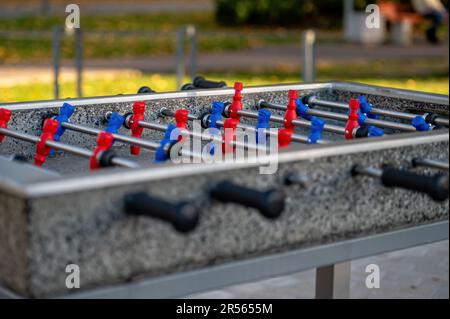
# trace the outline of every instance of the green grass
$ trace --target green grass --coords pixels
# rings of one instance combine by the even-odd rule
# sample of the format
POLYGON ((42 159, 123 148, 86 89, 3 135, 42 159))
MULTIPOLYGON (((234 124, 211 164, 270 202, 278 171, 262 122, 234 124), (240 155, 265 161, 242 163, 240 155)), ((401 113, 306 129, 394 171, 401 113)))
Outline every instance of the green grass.
MULTIPOLYGON (((89 15, 81 15, 81 25, 84 32, 84 53, 86 58, 123 58, 142 57, 152 55, 175 54, 176 33, 179 28, 190 24, 196 26, 199 31, 198 44, 200 52, 226 52, 250 49, 268 45, 295 44, 300 46, 301 28, 295 28, 291 29, 267 27, 252 27, 226 28, 217 24, 213 12, 183 12, 179 13, 155 13, 103 15, 99 16, 89 15), (112 33, 110 31, 134 32, 138 34, 129 34, 125 36, 112 33), (100 36, 91 32, 110 32, 100 36)), ((0 63, 14 63, 40 61, 50 61, 52 56, 51 30, 56 25, 63 26, 65 22, 65 15, 57 17, 53 16, 34 16, 14 18, 0 18, 1 31, 21 31, 25 33, 25 37, 20 35, 0 35, 0 63), (29 36, 28 31, 43 31, 47 34, 29 36)), ((337 30, 326 30, 326 32, 318 32, 318 42, 323 43, 335 43, 342 42, 342 35, 337 30)), ((74 55, 73 37, 64 37, 61 46, 61 54, 64 59, 71 59, 74 55)))
MULTIPOLYGON (((81 15, 81 25, 84 32, 84 53, 87 58, 138 57, 153 55, 171 54, 175 53, 176 33, 178 29, 189 24, 196 26, 201 32, 198 38, 198 47, 201 52, 223 52, 247 49, 269 44, 299 43, 300 33, 289 31, 285 29, 261 28, 256 29, 240 28, 238 34, 229 32, 234 31, 215 24, 214 13, 187 12, 189 13, 168 13, 134 14, 103 16, 81 15), (111 33, 99 36, 91 32, 107 32, 110 31, 135 32, 139 34, 129 34, 125 36, 111 33)), ((35 16, 12 19, 0 19, 1 31, 44 31, 48 33, 31 37, 0 35, 0 63, 6 63, 26 61, 50 60, 52 52, 51 29, 56 25, 64 26, 64 17, 55 17, 35 16)), ((63 58, 74 58, 73 37, 64 37, 61 45, 63 58)))
MULTIPOLYGON (((188 24, 194 24, 203 30, 217 29, 213 13, 209 14, 201 12, 189 12, 187 13, 161 13, 129 14, 99 15, 101 16, 82 14, 80 18, 80 23, 83 29, 92 31, 105 30, 136 31, 174 31, 179 27, 188 24)), ((21 30, 48 31, 55 25, 64 25, 66 17, 65 15, 57 16, 46 16, 38 15, 36 16, 30 16, 11 19, 5 18, 0 19, 0 23, 3 31, 21 30)))
MULTIPOLYGON (((165 34, 141 36, 135 35, 125 36, 119 36, 112 34, 101 36, 87 36, 83 38, 84 57, 88 59, 115 58, 136 58, 154 55, 159 56, 171 54, 175 54, 176 42, 176 35, 165 34)), ((52 57, 52 43, 51 39, 47 38, 24 39, 8 37, 2 37, 0 34, 0 63, 15 63, 24 61, 28 62, 45 60, 49 62, 52 57)), ((263 44, 273 44, 278 42, 275 38, 262 39, 257 37, 253 38, 237 36, 228 36, 224 34, 219 34, 215 36, 201 36, 198 40, 198 48, 200 52, 227 52, 234 51, 256 47, 263 44)), ((64 37, 61 44, 61 57, 64 59, 72 59, 75 55, 73 38, 68 37, 64 37)), ((280 39, 279 43, 289 42, 289 40, 284 39, 280 39)), ((189 45, 186 40, 185 47, 189 45)))
MULTIPOLYGON (((139 87, 146 85, 159 92, 176 90, 176 86, 175 77, 171 75, 154 75, 124 74, 115 78, 106 80, 98 79, 86 79, 83 88, 85 96, 95 96, 136 93, 139 87)), ((360 78, 352 78, 348 80, 351 81, 398 88, 445 94, 449 94, 449 77, 437 77, 435 78, 418 78, 414 80, 406 78, 392 79, 360 78)), ((0 87, 0 102, 11 102, 53 99, 52 83, 31 83, 29 84, 0 87)), ((299 82, 298 77, 293 75, 273 74, 275 75, 263 74, 257 75, 247 74, 207 74, 208 78, 219 80, 224 80, 230 85, 235 81, 242 81, 246 86, 287 83, 299 82)), ((64 82, 61 86, 61 98, 76 97, 75 84, 72 82, 64 82)), ((187 77, 184 81, 188 82, 187 77)))

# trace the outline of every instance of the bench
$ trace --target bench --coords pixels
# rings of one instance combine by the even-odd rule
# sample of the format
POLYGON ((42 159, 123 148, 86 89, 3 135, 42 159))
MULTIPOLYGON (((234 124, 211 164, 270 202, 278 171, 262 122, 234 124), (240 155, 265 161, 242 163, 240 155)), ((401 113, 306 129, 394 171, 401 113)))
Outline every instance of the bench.
POLYGON ((411 44, 412 40, 413 25, 424 22, 426 19, 419 14, 415 13, 409 5, 395 3, 390 1, 377 1, 377 5, 379 6, 381 15, 392 25, 392 38, 394 42, 399 44, 406 45, 411 44))

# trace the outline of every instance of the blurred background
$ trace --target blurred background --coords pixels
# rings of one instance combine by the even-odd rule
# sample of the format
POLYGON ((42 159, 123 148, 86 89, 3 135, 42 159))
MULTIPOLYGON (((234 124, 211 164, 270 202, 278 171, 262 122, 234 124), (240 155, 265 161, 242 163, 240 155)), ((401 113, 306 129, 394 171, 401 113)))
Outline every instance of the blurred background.
MULTIPOLYGON (((157 91, 177 91, 180 85, 191 81, 192 76, 200 74, 214 80, 225 80, 230 86, 236 79, 247 85, 275 84, 304 81, 343 80, 446 94, 449 90, 448 22, 439 29, 439 43, 430 43, 424 34, 431 22, 415 11, 410 1, 320 0, 257 0, 136 0, 132 1, 92 0, 63 1, 59 0, 0 0, 0 102, 8 102, 73 97, 136 93, 139 87, 146 85, 157 91), (81 28, 79 33, 64 29, 66 17, 65 6, 74 2, 79 5, 81 13, 81 28), (369 3, 378 3, 382 9, 381 28, 372 30, 362 27, 367 15, 364 10, 369 3)), ((448 7, 448 0, 442 2, 448 7)))

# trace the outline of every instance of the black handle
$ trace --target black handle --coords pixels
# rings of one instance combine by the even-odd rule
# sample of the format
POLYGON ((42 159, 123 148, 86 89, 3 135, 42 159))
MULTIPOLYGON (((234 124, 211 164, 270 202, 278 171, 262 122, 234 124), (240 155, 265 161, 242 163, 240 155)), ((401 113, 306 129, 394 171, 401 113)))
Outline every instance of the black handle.
POLYGON ((196 76, 193 81, 193 85, 198 88, 208 89, 217 88, 222 88, 227 87, 227 86, 226 82, 222 81, 216 82, 218 81, 213 81, 207 80, 203 77, 201 76, 196 76))
POLYGON ((383 169, 383 173, 381 179, 384 186, 389 187, 398 187, 428 194, 432 198, 436 201, 444 201, 448 198, 449 184, 448 176, 440 174, 431 176, 422 175, 389 167, 383 169))
POLYGON ((285 205, 285 195, 283 191, 274 189, 263 192, 237 185, 228 181, 224 181, 214 186, 210 191, 210 196, 215 199, 221 202, 229 202, 239 204, 259 210, 263 216, 269 219, 274 219, 280 216, 284 209, 285 205))
POLYGON ((149 87, 148 86, 144 86, 140 88, 137 93, 140 94, 144 94, 157 93, 149 87))
POLYGON ((26 163, 28 162, 28 158, 25 155, 21 154, 14 154, 11 156, 11 160, 13 161, 26 163))
POLYGON ((187 83, 183 85, 180 90, 183 91, 195 90, 197 89, 194 85, 190 83, 187 83))
POLYGON ((135 193, 126 195, 124 199, 124 208, 126 213, 131 215, 152 217, 171 223, 176 230, 183 233, 189 232, 195 229, 199 221, 198 207, 191 202, 183 201, 176 203, 169 202, 165 200, 151 196, 145 193, 135 193))

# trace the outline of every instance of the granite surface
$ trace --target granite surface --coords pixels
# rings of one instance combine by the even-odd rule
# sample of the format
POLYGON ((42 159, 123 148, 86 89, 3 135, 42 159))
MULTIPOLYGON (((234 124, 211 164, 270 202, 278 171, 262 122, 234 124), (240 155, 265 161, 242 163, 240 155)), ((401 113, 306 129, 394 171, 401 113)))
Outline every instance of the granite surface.
POLYGON ((14 290, 23 292, 27 291, 27 263, 28 245, 27 224, 27 205, 26 201, 13 195, 4 193, 0 191, 0 282, 14 290))
MULTIPOLYGON (((181 108, 188 109, 191 114, 198 116, 208 110, 214 100, 225 101, 231 100, 232 96, 228 96, 217 96, 195 97, 150 101, 146 102, 147 106, 145 116, 147 121, 165 124, 175 122, 172 118, 161 118, 158 111, 163 107, 174 111, 181 108)), ((78 106, 70 122, 100 129, 105 129, 104 115, 108 112, 117 112, 124 114, 132 111, 132 103, 116 103, 112 104, 102 104, 78 106)), ((29 110, 15 111, 8 126, 16 130, 35 135, 39 135, 41 131, 43 120, 59 112, 57 108, 29 110)), ((449 112, 448 106, 414 102, 412 101, 365 94, 369 102, 382 109, 403 110, 414 111, 419 113, 431 111, 448 116, 449 112)), ((243 100, 244 109, 256 111, 256 105, 261 99, 279 104, 288 104, 287 92, 274 92, 245 94, 243 100)), ((21 154, 31 159, 34 155, 35 147, 29 143, 10 138, 6 138, 0 146, 0 155, 21 154)), ((355 98, 361 93, 355 92, 344 92, 327 89, 299 91, 300 96, 311 94, 315 94, 318 98, 326 100, 347 101, 351 98, 355 98)), ((95 147, 96 137, 67 130, 60 141, 90 149, 95 147)), ((145 129, 143 135, 144 139, 159 142, 163 136, 163 132, 145 129)), ((342 141, 345 137, 325 131, 322 138, 334 141, 342 141)), ((295 129, 297 134, 309 136, 309 128, 300 127, 295 129)), ((257 123, 252 119, 242 118, 241 123, 253 126, 257 123)), ((346 123, 326 119, 326 123, 344 127, 346 123)), ((130 131, 122 127, 119 133, 129 135, 130 131)), ((281 112, 273 111, 273 115, 281 115, 281 112)), ((397 133, 399 132, 385 130, 389 133, 397 133)), ((124 146, 120 143, 116 143, 117 147, 124 146)), ((280 127, 276 123, 270 127, 280 127)), ((334 112, 344 112, 335 109, 334 112)))
POLYGON ((156 183, 144 183, 130 187, 118 187, 31 200, 28 228, 29 234, 29 280, 28 293, 36 298, 65 292, 65 265, 72 263, 78 264, 82 272, 82 288, 87 288, 175 272, 235 260, 366 235, 448 219, 448 203, 435 203, 426 196, 402 190, 385 189, 377 181, 366 177, 350 178, 351 163, 361 162, 373 165, 388 161, 399 166, 408 166, 406 159, 411 156, 426 155, 445 160, 448 156, 448 142, 434 145, 426 145, 347 156, 340 156, 282 165, 277 175, 265 176, 259 175, 255 169, 163 181, 156 183), (285 188, 288 195, 285 211, 281 218, 275 221, 264 220, 256 211, 232 204, 214 204, 202 210, 200 226, 192 234, 184 235, 175 232, 169 224, 149 218, 126 217, 122 208, 124 195, 136 191, 144 191, 156 196, 170 200, 176 200, 192 198, 204 193, 204 187, 208 183, 225 179, 263 190, 270 186, 278 187, 278 178, 289 171, 299 172, 310 180, 310 186, 306 189, 296 186, 285 188))

